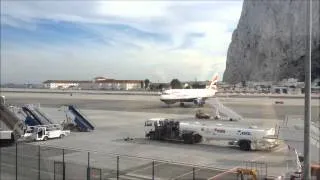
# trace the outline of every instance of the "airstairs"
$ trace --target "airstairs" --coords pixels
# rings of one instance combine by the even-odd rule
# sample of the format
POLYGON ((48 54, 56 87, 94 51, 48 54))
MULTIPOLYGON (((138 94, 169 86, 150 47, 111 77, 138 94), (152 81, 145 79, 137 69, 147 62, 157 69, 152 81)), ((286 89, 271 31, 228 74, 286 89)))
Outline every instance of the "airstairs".
POLYGON ((92 122, 90 122, 88 118, 83 114, 81 112, 76 106, 72 105, 66 105, 62 106, 66 114, 67 119, 64 125, 66 129, 77 130, 83 132, 89 132, 94 130, 95 128, 92 122))
POLYGON ((33 118, 33 119, 37 121, 39 125, 42 125, 55 124, 51 119, 42 112, 41 112, 40 108, 35 105, 31 104, 26 105, 22 106, 22 110, 27 114, 33 118))
MULTIPOLYGON (((278 130, 278 139, 283 140, 286 144, 292 148, 296 149, 298 153, 303 154, 304 150, 304 123, 303 118, 299 118, 299 116, 287 116, 283 122, 283 123, 279 125, 278 130)), ((316 122, 312 121, 310 125, 310 147, 311 153, 319 156, 319 152, 320 147, 319 140, 320 135, 319 132, 319 121, 316 122)), ((319 157, 315 158, 319 161, 319 157)))
MULTIPOLYGON (((288 145, 289 152, 293 152, 295 154, 296 158, 296 171, 293 173, 301 172, 302 170, 302 162, 300 161, 303 157, 304 149, 304 121, 302 117, 300 116, 286 116, 285 120, 278 126, 277 138, 284 141, 284 143, 288 145)), ((312 164, 316 165, 316 166, 320 164, 320 156, 319 152, 320 146, 319 142, 320 136, 319 132, 320 128, 319 124, 319 120, 311 122, 310 127, 310 159, 312 164)), ((298 177, 302 174, 300 173, 301 174, 296 177, 298 177)))
POLYGON ((0 103, 0 121, 1 121, 11 130, 12 130, 15 137, 15 139, 19 139, 24 133, 24 127, 25 127, 22 121, 11 111, 9 109, 5 104, 0 103))
POLYGON ((236 120, 243 120, 243 117, 231 109, 225 106, 216 98, 210 98, 212 99, 207 99, 209 100, 205 101, 213 107, 213 111, 214 117, 218 118, 219 119, 236 120))

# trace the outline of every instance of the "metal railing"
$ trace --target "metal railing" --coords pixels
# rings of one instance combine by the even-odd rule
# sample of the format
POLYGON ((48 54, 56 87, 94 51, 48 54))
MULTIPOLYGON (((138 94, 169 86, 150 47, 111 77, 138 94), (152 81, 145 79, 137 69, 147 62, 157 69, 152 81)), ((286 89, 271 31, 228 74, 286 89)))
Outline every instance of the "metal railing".
MULTIPOLYGON (((90 152, 73 149, 67 149, 23 143, 17 143, 12 146, 0 148, 0 179, 31 180, 70 180, 78 180, 127 179, 186 179, 209 179, 225 171, 203 166, 178 163, 168 161, 121 155, 111 154, 104 154, 96 152, 90 152)), ((232 177, 233 180, 236 176, 233 171, 223 174, 224 177, 232 177)))
POLYGON ((141 157, 115 154, 106 154, 98 152, 79 150, 80 149, 60 148, 28 143, 17 143, 12 146, 0 148, 0 179, 27 180, 107 180, 105 179, 114 180, 139 179, 143 180, 150 179, 174 179, 178 180, 185 179, 195 180, 206 179, 237 179, 236 169, 228 169, 228 170, 210 167, 204 165, 180 163, 166 160, 153 159, 141 157))

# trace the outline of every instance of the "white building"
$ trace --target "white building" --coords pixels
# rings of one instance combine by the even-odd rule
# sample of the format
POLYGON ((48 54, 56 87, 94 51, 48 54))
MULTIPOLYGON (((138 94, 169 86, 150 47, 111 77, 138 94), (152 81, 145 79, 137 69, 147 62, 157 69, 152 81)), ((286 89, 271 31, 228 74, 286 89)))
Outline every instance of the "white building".
POLYGON ((119 90, 126 90, 141 89, 143 81, 141 80, 120 80, 108 79, 104 79, 106 80, 95 81, 95 85, 96 83, 98 85, 98 89, 119 90))
POLYGON ((297 86, 299 82, 298 83, 298 79, 292 78, 287 78, 289 79, 284 79, 278 83, 279 85, 286 86, 297 86))
POLYGON ((142 88, 143 81, 141 80, 121 80, 109 79, 102 77, 97 77, 92 81, 87 81, 67 80, 48 80, 44 82, 43 83, 45 88, 54 89, 66 89, 70 88, 85 89, 93 89, 114 90, 127 90, 138 89, 142 88))

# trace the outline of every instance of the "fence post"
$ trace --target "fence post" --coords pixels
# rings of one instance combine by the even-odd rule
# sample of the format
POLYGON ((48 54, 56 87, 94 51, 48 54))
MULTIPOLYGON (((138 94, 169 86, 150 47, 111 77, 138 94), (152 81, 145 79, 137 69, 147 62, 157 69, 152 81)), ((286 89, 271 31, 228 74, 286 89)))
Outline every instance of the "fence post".
MULTIPOLYGON (((2 170, 2 165, 1 164, 2 160, 1 157, 2 159, 1 152, 2 154, 2 149, 0 147, 0 180, 2 176, 1 177, 2 172, 1 174, 2 170)), ((1 101, 1 97, 0 100, 1 101)), ((1 103, 2 102, 0 102, 0 103, 1 103)))
POLYGON ((195 167, 193 167, 193 180, 195 180, 195 167))
POLYGON ((55 180, 56 178, 56 162, 54 160, 54 176, 53 174, 54 178, 53 179, 55 180))
POLYGON ((41 148, 39 144, 38 149, 38 180, 40 180, 40 162, 41 164, 40 159, 41 156, 40 153, 41 148))
POLYGON ((265 164, 266 172, 266 179, 268 176, 267 163, 265 164))
POLYGON ((2 149, 0 147, 0 180, 2 177, 2 168, 1 161, 2 163, 2 158, 1 153, 2 155, 2 149))
POLYGON ((63 157, 63 180, 65 180, 65 159, 64 154, 64 152, 65 154, 64 149, 62 149, 63 157))
POLYGON ((117 180, 119 180, 119 156, 117 156, 117 180))
POLYGON ((87 180, 90 180, 90 152, 88 152, 88 158, 87 162, 88 160, 87 165, 87 180))
POLYGON ((152 180, 154 180, 154 159, 152 162, 152 180))
POLYGON ((15 163, 16 167, 15 171, 16 169, 16 175, 15 173, 16 176, 16 180, 18 180, 18 146, 17 148, 18 145, 16 141, 16 159, 15 157, 16 162, 15 163))

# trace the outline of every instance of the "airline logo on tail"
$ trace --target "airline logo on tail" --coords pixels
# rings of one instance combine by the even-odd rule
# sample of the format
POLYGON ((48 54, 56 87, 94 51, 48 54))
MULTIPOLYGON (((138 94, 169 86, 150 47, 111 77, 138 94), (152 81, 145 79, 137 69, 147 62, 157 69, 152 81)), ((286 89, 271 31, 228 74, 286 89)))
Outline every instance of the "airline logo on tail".
POLYGON ((209 89, 212 89, 217 90, 218 75, 217 72, 213 77, 209 87, 209 89))

